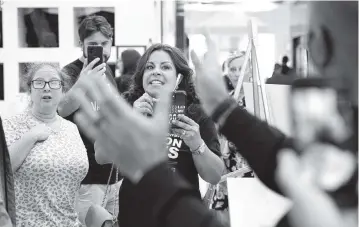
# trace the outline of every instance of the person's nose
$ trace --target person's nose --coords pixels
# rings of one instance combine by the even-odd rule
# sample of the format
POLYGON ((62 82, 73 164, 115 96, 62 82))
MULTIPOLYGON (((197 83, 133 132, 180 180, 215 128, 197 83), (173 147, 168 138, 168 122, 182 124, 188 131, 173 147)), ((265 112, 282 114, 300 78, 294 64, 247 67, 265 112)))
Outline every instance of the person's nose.
POLYGON ((50 91, 50 88, 49 83, 45 83, 44 91, 50 91))
POLYGON ((156 67, 153 71, 153 75, 158 76, 162 75, 162 70, 158 67, 156 67))

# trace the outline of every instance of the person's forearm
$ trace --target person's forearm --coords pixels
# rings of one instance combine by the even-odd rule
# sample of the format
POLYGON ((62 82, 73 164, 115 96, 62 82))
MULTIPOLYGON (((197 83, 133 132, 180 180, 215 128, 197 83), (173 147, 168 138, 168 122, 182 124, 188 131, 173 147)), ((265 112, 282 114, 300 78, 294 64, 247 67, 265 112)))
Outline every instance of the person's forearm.
MULTIPOLYGON (((261 120, 249 113, 244 109, 238 106, 233 107, 231 103, 229 103, 227 108, 233 108, 227 115, 226 118, 221 120, 223 124, 220 131, 227 139, 235 144, 241 154, 248 162, 251 167, 262 182, 268 187, 277 192, 280 192, 277 184, 275 181, 275 170, 277 165, 276 156, 280 149, 288 147, 292 147, 292 141, 276 128, 272 127, 266 122, 261 120)), ((232 103, 236 101, 233 100, 232 103)))
POLYGON ((58 108, 58 112, 60 116, 65 117, 66 117, 78 110, 80 106, 80 104, 73 96, 74 92, 76 89, 76 82, 71 89, 67 92, 60 102, 58 108))
POLYGON ((14 172, 20 167, 27 156, 36 143, 36 138, 30 133, 32 132, 28 132, 23 135, 21 139, 17 141, 8 148, 11 162, 12 170, 14 172))
POLYGON ((220 180, 224 169, 224 165, 223 161, 206 146, 205 147, 205 151, 201 154, 200 155, 194 154, 192 156, 197 170, 202 179, 209 183, 213 184, 213 185, 217 184, 220 180))

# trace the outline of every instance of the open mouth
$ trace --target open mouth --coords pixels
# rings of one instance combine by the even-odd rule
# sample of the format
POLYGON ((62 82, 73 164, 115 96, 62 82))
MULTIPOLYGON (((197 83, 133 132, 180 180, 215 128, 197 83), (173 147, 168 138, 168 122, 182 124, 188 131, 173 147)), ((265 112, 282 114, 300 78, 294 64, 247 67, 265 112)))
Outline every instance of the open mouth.
POLYGON ((154 80, 150 81, 150 84, 153 85, 164 85, 164 83, 162 81, 158 80, 154 80))
POLYGON ((46 95, 42 97, 42 99, 49 100, 53 99, 52 98, 51 96, 46 95))

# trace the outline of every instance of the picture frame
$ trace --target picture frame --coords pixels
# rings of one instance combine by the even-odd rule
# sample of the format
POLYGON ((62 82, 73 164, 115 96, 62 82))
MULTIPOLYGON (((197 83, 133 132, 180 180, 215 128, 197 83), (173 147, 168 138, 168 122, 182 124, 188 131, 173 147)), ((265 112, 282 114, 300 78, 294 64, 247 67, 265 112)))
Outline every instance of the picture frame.
POLYGON ((122 52, 128 49, 133 49, 139 52, 140 55, 142 56, 147 49, 148 48, 144 45, 140 45, 136 46, 137 45, 130 46, 130 45, 128 46, 116 46, 117 54, 117 60, 120 59, 120 56, 122 52))

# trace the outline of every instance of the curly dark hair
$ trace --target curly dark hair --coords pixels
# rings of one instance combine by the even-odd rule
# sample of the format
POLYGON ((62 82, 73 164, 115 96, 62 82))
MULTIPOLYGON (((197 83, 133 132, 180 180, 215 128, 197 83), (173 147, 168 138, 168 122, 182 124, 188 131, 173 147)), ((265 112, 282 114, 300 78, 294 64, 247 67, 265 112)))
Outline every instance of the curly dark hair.
POLYGON ((132 105, 139 98, 145 93, 143 86, 143 76, 145 69, 146 64, 152 53, 156 51, 164 51, 169 54, 174 64, 177 74, 182 74, 183 78, 181 82, 178 87, 178 90, 182 90, 186 91, 187 95, 187 102, 189 107, 192 104, 199 104, 199 101, 196 95, 193 83, 193 70, 189 66, 187 61, 184 55, 180 49, 164 44, 154 44, 147 49, 140 59, 137 66, 136 71, 130 83, 130 88, 127 92, 123 93, 123 97, 132 105))

